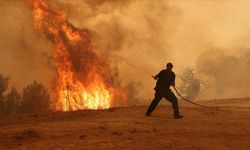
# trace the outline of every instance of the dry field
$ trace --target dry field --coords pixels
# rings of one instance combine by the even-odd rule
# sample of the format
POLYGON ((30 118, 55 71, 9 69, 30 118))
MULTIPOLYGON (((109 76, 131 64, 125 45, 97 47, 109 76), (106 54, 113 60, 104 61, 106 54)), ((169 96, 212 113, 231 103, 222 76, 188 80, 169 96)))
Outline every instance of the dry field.
MULTIPOLYGON (((90 111, 62 112, 42 114, 25 114, 13 116, 0 116, 0 150, 16 149, 25 150, 34 150, 39 149, 43 150, 92 149, 148 149, 152 150, 159 149, 188 149, 192 150, 197 149, 203 150, 244 149, 250 149, 250 110, 227 109, 219 110, 207 110, 202 108, 186 106, 182 106, 180 109, 185 118, 176 120, 172 116, 172 110, 170 106, 161 106, 156 108, 151 117, 145 117, 144 114, 147 108, 146 106, 122 108, 117 108, 101 111, 90 111)), ((239 105, 243 106, 249 99, 243 100, 235 100, 227 101, 235 105, 239 105)), ((217 102, 223 104, 228 104, 226 100, 217 102)))

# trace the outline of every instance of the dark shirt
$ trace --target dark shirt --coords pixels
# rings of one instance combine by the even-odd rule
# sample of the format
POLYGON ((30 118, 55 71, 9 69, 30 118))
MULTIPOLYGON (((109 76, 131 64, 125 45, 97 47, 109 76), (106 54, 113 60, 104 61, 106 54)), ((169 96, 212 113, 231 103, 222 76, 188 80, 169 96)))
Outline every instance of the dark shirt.
POLYGON ((173 71, 166 69, 162 70, 159 72, 160 73, 156 75, 157 81, 156 85, 155 90, 165 90, 169 89, 170 85, 171 87, 172 82, 176 81, 175 80, 175 73, 173 71))

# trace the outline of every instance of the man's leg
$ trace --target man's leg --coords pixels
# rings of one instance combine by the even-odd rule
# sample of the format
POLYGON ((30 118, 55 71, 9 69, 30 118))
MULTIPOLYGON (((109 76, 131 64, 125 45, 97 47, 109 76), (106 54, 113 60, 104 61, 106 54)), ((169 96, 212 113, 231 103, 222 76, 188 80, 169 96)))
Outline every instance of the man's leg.
POLYGON ((167 90, 166 95, 164 95, 165 98, 172 103, 172 106, 175 119, 176 118, 180 118, 184 117, 180 115, 179 111, 178 102, 177 98, 171 90, 167 90))
POLYGON ((147 113, 146 111, 146 116, 150 116, 151 114, 154 110, 157 105, 162 98, 162 96, 158 95, 160 94, 156 92, 155 95, 155 97, 152 101, 149 107, 148 108, 147 113))

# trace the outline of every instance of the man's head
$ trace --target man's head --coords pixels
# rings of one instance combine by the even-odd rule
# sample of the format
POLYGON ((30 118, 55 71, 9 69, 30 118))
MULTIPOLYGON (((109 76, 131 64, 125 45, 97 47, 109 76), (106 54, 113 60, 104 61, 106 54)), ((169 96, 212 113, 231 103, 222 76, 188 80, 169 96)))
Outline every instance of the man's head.
POLYGON ((174 65, 170 62, 168 62, 166 66, 167 69, 172 70, 173 66, 174 65))

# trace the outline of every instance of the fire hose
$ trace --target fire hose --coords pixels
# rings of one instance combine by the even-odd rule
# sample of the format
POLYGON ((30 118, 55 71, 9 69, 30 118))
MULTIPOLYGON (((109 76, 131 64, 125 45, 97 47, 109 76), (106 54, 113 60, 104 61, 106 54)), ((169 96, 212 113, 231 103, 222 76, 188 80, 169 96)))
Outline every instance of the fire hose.
MULTIPOLYGON (((178 96, 182 98, 182 100, 183 100, 194 105, 205 108, 210 109, 215 109, 217 110, 218 108, 233 109, 250 109, 250 107, 245 107, 229 106, 208 106, 199 104, 187 99, 180 94, 177 89, 173 86, 174 89, 178 96)), ((128 65, 137 70, 139 70, 143 72, 149 76, 154 78, 154 76, 153 76, 147 71, 142 68, 139 67, 129 63, 129 62, 124 59, 124 60, 128 65)))
MULTIPOLYGON (((183 100, 194 105, 205 108, 210 109, 216 109, 217 111, 218 108, 233 109, 250 109, 250 107, 244 107, 230 106, 209 106, 203 105, 193 102, 192 101, 187 99, 181 95, 175 87, 176 86, 172 86, 175 91, 180 98, 181 96, 182 100, 183 100)), ((153 77, 152 75, 151 77, 153 77)))
POLYGON ((189 100, 183 97, 177 90, 173 85, 173 87, 178 96, 180 96, 183 100, 188 102, 194 105, 207 108, 216 108, 216 106, 207 106, 196 103, 189 100))
POLYGON ((208 106, 199 104, 191 101, 183 97, 173 85, 173 87, 178 96, 180 97, 185 101, 197 106, 211 109, 225 108, 226 110, 226 108, 229 109, 250 109, 250 107, 244 107, 230 106, 208 106))

